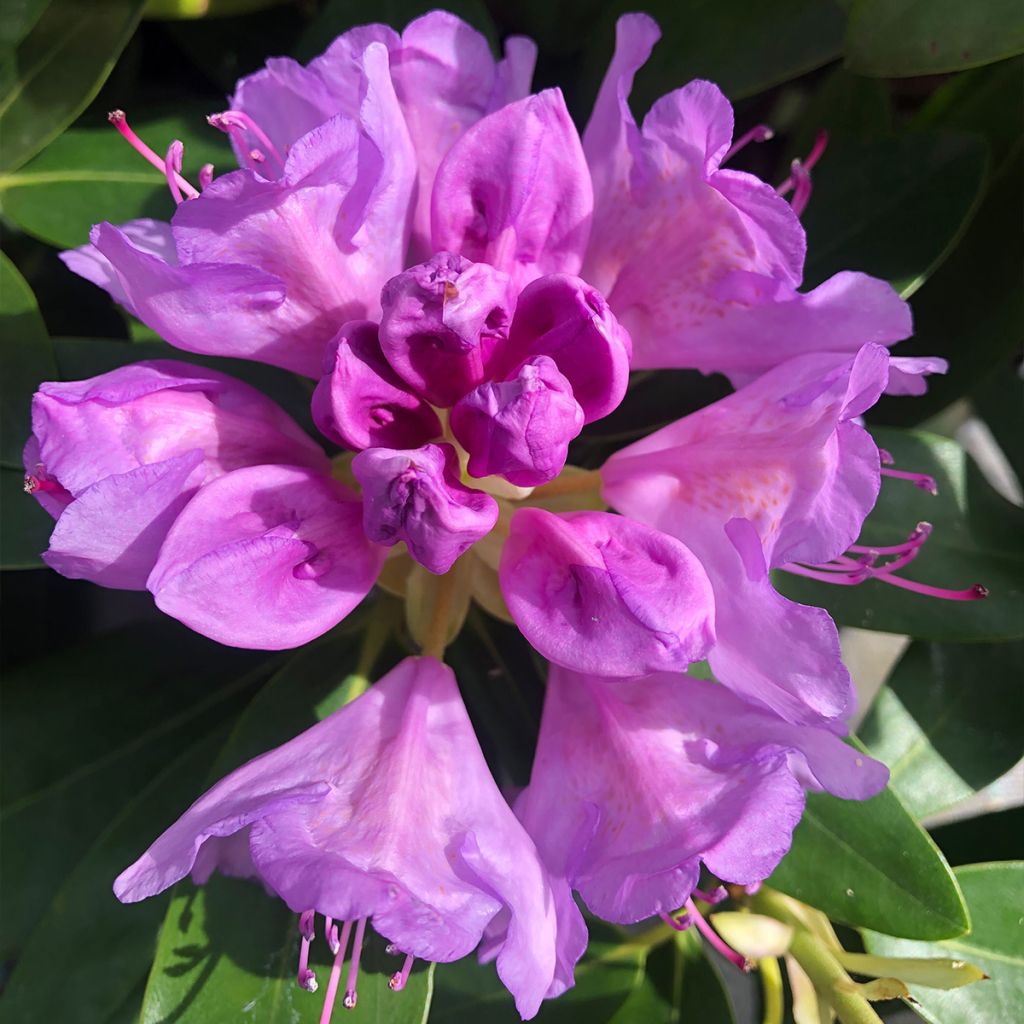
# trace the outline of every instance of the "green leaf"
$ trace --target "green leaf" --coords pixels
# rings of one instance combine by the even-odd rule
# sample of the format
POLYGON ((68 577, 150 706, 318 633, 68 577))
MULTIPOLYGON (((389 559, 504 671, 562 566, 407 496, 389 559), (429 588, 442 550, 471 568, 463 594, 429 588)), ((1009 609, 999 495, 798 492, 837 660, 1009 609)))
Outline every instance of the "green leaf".
MULTIPOLYGON (((282 902, 269 896, 260 885, 217 876, 198 889, 187 881, 176 887, 160 935, 141 1016, 143 1024, 182 1019, 219 1021, 240 1019, 243 1013, 262 1024, 318 1022, 330 966, 325 941, 313 943, 311 961, 320 978, 321 995, 314 996, 294 984, 299 944, 297 918, 282 902)), ((298 651, 261 691, 241 717, 212 774, 217 779, 245 761, 298 734, 336 706, 354 698, 365 686, 365 680, 351 675, 356 659, 358 620, 352 620, 320 640, 298 651)), ((341 1011, 354 1024, 383 1019, 399 1024, 424 1021, 431 996, 433 967, 418 963, 403 993, 393 994, 386 982, 402 961, 384 953, 384 942, 368 932, 360 973, 358 1006, 353 1012, 341 1011)))
POLYGON ((914 562, 898 572, 900 576, 945 588, 964 589, 979 581, 990 589, 988 599, 960 602, 925 596, 872 579, 856 586, 831 585, 778 572, 774 575, 780 591, 795 601, 827 608, 838 623, 948 642, 1000 641, 1024 637, 1024 511, 1003 499, 987 483, 974 463, 955 442, 926 433, 876 428, 872 432, 879 445, 891 453, 898 468, 933 475, 940 492, 935 497, 907 481, 884 478, 878 503, 864 525, 860 543, 870 546, 895 544, 903 541, 918 522, 929 521, 935 529, 914 562))
POLYGON ((890 784, 914 815, 921 818, 956 803, 1002 776, 1024 755, 1024 642, 989 645, 955 645, 915 643, 907 650, 871 707, 858 732, 872 754, 891 767, 890 784))
MULTIPOLYGON (((590 940, 586 952, 575 968, 576 985, 554 1000, 544 1002, 535 1020, 539 1024, 576 1024, 580 1021, 597 1022, 611 1020, 644 982, 646 960, 654 938, 660 942, 670 937, 667 926, 628 939, 618 928, 589 919, 590 940)), ((482 966, 472 955, 454 963, 438 965, 435 976, 435 992, 429 1024, 476 1024, 483 1019, 489 1024, 516 1024, 520 1019, 510 995, 498 978, 493 964, 482 966)))
POLYGON ((988 147, 980 136, 952 132, 907 133, 871 142, 838 139, 814 173, 814 193, 803 219, 808 239, 808 259, 805 272, 806 287, 812 287, 841 270, 852 268, 886 279, 905 297, 916 291, 949 254, 976 210, 983 191, 988 147))
POLYGON ((102 85, 138 23, 145 0, 105 0, 101 4, 81 3, 76 0, 53 0, 7 61, 1 77, 6 91, 0 99, 0 135, 5 140, 0 156, 0 171, 13 171, 41 150, 83 111, 102 85))
POLYGON ((0 13, 0 47, 5 48, 12 47, 21 41, 46 9, 50 0, 9 0, 0 13))
POLYGON ((0 467, 0 506, 4 511, 4 523, 0 535, 0 570, 34 569, 44 567, 39 554, 46 550, 54 522, 37 501, 24 492, 24 472, 12 468, 0 467))
POLYGON ((1024 484, 1024 439, 1021 434, 1022 410, 1024 406, 1024 384, 1016 367, 1008 360, 1005 364, 997 366, 972 392, 971 401, 976 413, 989 428, 1015 474, 1019 483, 1024 484))
POLYGON ((7 466, 22 469, 22 450, 31 430, 30 408, 32 395, 41 381, 56 377, 56 368, 50 340, 35 299, 30 287, 7 256, 0 252, 0 342, 3 358, 2 409, 0 413, 0 461, 7 466))
POLYGON ((0 1002, 0 1021, 107 1021, 133 995, 147 973, 152 956, 152 944, 169 900, 164 895, 132 905, 121 905, 111 893, 112 880, 138 856, 140 836, 157 836, 175 815, 184 811, 195 797, 227 732, 223 727, 193 744, 129 801, 59 887, 53 886, 53 897, 22 952, 0 1002), (60 984, 53 984, 54 965, 59 964, 60 984))
POLYGON ((966 865, 955 870, 970 910, 972 925, 970 932, 962 937, 936 943, 912 942, 869 931, 863 933, 865 945, 872 954, 900 957, 949 957, 969 961, 985 970, 990 979, 950 991, 910 985, 916 1012, 932 1024, 980 1024, 984 1022, 1007 1022, 1017 1019, 1024 1002, 1024 927, 1021 920, 1020 894, 1024 891, 1024 860, 966 865))
POLYGON ((0 886, 4 893, 4 911, 0 925, 0 955, 11 956, 28 934, 40 910, 40 892, 51 892, 125 803, 194 737, 197 721, 208 730, 234 710, 236 698, 254 685, 266 655, 222 647, 197 635, 172 620, 163 618, 99 636, 93 642, 19 665, 5 673, 0 720, 0 755, 3 769, 0 798, 0 886))
POLYGON ((962 70, 1004 59, 1024 51, 1024 10, 1017 0, 855 0, 850 13, 844 49, 846 66, 857 73, 879 77, 900 77, 926 75, 962 70))
MULTIPOLYGON (((593 5, 580 3, 577 7, 577 38, 594 40, 586 65, 591 95, 595 95, 613 51, 615 21, 620 14, 640 8, 654 17, 664 33, 651 58, 637 76, 632 102, 635 113, 643 113, 654 100, 696 78, 707 78, 717 83, 731 100, 749 96, 824 65, 839 56, 845 21, 841 8, 830 0, 780 0, 772 4, 752 4, 745 0, 693 0, 683 5, 674 0, 652 0, 640 5, 628 0, 619 0, 605 7, 603 16, 595 27, 593 5)), ((563 5, 538 2, 529 5, 530 18, 517 23, 515 28, 539 36, 542 40, 568 36, 563 5)))
POLYGON ((868 801, 843 801, 823 793, 808 793, 806 810, 794 834, 792 848, 768 881, 772 886, 820 910, 837 921, 905 937, 931 940, 959 936, 970 926, 967 912, 949 867, 927 833, 914 820, 889 787, 868 801))
MULTIPOLYGON (((143 217, 168 220, 176 207, 162 175, 152 167, 107 124, 100 127, 74 128, 64 133, 29 163, 12 173, 0 174, 0 196, 6 216, 25 232, 60 248, 75 247, 87 243, 91 226, 104 220, 117 224, 143 217)), ((132 119, 132 127, 149 146, 162 155, 174 138, 185 142, 186 177, 193 176, 204 163, 214 163, 223 172, 236 164, 222 134, 207 124, 204 116, 216 108, 217 100, 204 105, 192 105, 169 116, 132 119)))

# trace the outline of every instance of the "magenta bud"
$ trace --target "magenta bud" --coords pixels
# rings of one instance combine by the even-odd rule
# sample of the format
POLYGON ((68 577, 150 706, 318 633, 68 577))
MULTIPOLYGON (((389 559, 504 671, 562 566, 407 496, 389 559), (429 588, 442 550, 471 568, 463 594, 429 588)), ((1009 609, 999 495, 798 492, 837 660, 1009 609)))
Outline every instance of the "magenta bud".
POLYGON ((514 319, 509 330, 509 341, 499 358, 494 374, 504 376, 520 361, 536 355, 549 355, 571 384, 575 398, 583 410, 587 423, 611 413, 621 401, 627 387, 632 345, 628 332, 617 322, 602 294, 575 276, 554 274, 537 279, 527 286, 518 297, 514 319))
POLYGON ((404 382, 435 405, 449 407, 491 375, 490 367, 497 350, 505 344, 514 306, 510 277, 486 264, 475 264, 460 256, 443 252, 389 280, 383 289, 380 343, 385 359, 404 382))
POLYGON ((323 434, 337 443, 356 450, 379 446, 398 448, 417 447, 441 433, 439 420, 429 404, 409 390, 384 358, 379 343, 377 325, 369 321, 351 321, 343 326, 326 348, 322 377, 315 390, 312 401, 313 419, 323 434))
POLYGON ((486 493, 468 488, 459 481, 458 457, 452 445, 428 444, 418 449, 403 451, 375 447, 361 452, 353 459, 352 470, 362 487, 364 531, 371 541, 388 547, 404 540, 412 557, 431 572, 441 575, 449 570, 458 557, 493 528, 499 512, 496 501, 486 493))
POLYGON ((508 380, 483 384, 459 401, 452 411, 450 425, 455 436, 469 454, 468 472, 477 478, 499 473, 516 486, 537 486, 555 478, 564 466, 570 441, 578 435, 584 423, 584 413, 573 395, 572 387, 549 356, 537 356, 522 364, 515 375, 508 380))

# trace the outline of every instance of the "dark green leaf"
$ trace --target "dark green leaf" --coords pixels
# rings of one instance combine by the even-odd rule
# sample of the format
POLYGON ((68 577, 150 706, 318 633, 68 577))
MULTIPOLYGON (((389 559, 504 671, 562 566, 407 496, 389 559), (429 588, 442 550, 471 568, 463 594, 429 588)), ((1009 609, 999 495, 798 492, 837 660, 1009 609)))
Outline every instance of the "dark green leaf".
POLYGON ((839 139, 814 171, 814 193, 803 219, 808 235, 808 259, 804 276, 808 288, 844 269, 853 268, 886 279, 904 296, 910 295, 934 272, 952 249, 975 210, 983 189, 988 150, 983 138, 965 133, 909 133, 872 142, 839 139))
POLYGON ((882 77, 895 77, 927 75, 970 68, 1007 58, 1024 51, 1024 10, 1017 0, 855 0, 850 13, 845 44, 846 65, 857 73, 882 77))
POLYGON ((12 468, 0 467, 0 505, 3 509, 4 522, 0 534, 0 569, 5 570, 42 568, 43 564, 39 556, 48 546, 48 539, 53 527, 53 520, 32 497, 25 493, 23 472, 12 468))
MULTIPOLYGON (((265 1024, 319 1020, 323 1000, 298 988, 294 979, 299 947, 296 916, 256 884, 216 877, 199 889, 187 881, 176 887, 160 936, 141 1018, 144 1024, 182 1020, 236 1020, 244 1013, 265 1024)), ((357 659, 356 621, 297 652, 269 682, 242 716, 213 773, 217 778, 251 758, 293 737, 339 704, 355 697, 366 682, 351 675, 357 659)), ((358 1008, 344 1016, 355 1024, 368 1021, 421 1022, 429 1006, 433 969, 422 963, 416 967, 405 990, 398 996, 388 988, 388 979, 401 963, 384 952, 384 942, 368 933, 360 974, 358 1008)), ((313 944, 312 960, 324 992, 329 965, 324 941, 313 944)))
POLYGON ((129 801, 59 888, 37 890, 53 897, 32 933, 0 1002, 0 1019, 12 1022, 84 1020, 104 1023, 128 1000, 133 998, 136 1017, 142 992, 135 992, 148 970, 155 936, 169 901, 165 895, 133 905, 121 905, 111 893, 112 880, 138 856, 140 836, 157 835, 174 816, 184 811, 194 799, 227 732, 223 728, 196 742, 129 801), (55 965, 59 965, 60 984, 52 984, 55 965))
POLYGON ((1021 894, 1024 889, 1024 863, 1020 860, 969 865, 958 868, 955 873, 969 906, 972 925, 970 932, 958 938, 936 943, 912 942, 869 931, 863 933, 866 948, 873 954, 900 957, 942 957, 968 961, 988 972, 990 979, 950 991, 910 985, 917 1012, 932 1024, 977 1024, 1017 1020, 1024 1002, 1024 926, 1021 919, 1021 894))
POLYGON ((995 493, 957 443, 922 432, 906 432, 880 428, 872 431, 879 445, 891 452, 899 469, 931 474, 940 490, 936 497, 903 480, 883 479, 880 499, 865 523, 860 542, 869 546, 899 544, 921 520, 931 522, 935 528, 917 559, 898 575, 944 588, 964 589, 979 581, 990 589, 988 599, 962 602, 929 597, 871 579, 858 586, 835 586, 777 572, 778 589, 794 600, 827 608, 838 623, 948 642, 995 641, 1020 638, 1024 633, 1024 512, 995 493))
POLYGON ((874 702, 858 732, 872 753, 891 768, 890 784, 914 815, 921 818, 956 803, 1004 775, 1024 754, 1024 642, 989 645, 952 645, 917 642, 908 649, 874 702))
MULTIPOLYGON (((536 1024, 576 1024, 580 1021, 599 1022, 610 1020, 644 981, 644 967, 651 945, 650 935, 642 933, 629 940, 617 928, 589 920, 590 940, 586 953, 575 968, 576 985, 554 1000, 543 1003, 536 1024)), ((493 965, 482 966, 472 956, 451 964, 438 965, 435 976, 435 992, 429 1024, 476 1024, 483 1019, 489 1024, 516 1024, 520 1019, 509 993, 500 983, 493 965)), ((666 927, 655 933, 661 942, 670 937, 666 927)))
POLYGON ((957 866, 974 862, 981 858, 988 860, 1008 860, 1019 854, 1024 838, 1024 805, 1014 808, 959 820, 933 829, 931 835, 951 865, 957 866))
POLYGON ((8 0, 0 14, 0 47, 6 48, 14 46, 23 39, 47 7, 49 0, 8 0))
MULTIPOLYGON (((116 224, 142 217, 169 220, 175 206, 163 176, 146 162, 109 125, 68 130, 31 161, 14 172, 0 175, 0 196, 6 216, 22 230, 62 249, 86 244, 91 226, 105 220, 116 224)), ((132 127, 155 152, 163 154, 174 138, 185 142, 185 173, 192 181, 201 164, 214 163, 220 172, 228 170, 236 163, 221 134, 206 123, 204 115, 216 109, 217 99, 206 105, 192 105, 169 116, 132 118, 132 127)))
POLYGON ((0 344, 3 357, 2 414, 0 421, 0 460, 5 465, 22 469, 22 448, 31 432, 30 408, 31 397, 41 381, 55 378, 56 370, 51 343, 31 289, 12 262, 0 252, 0 344))
POLYGON ((0 171, 13 171, 45 147, 87 106, 109 74, 117 58, 137 25, 145 0, 106 0, 102 3, 81 3, 76 0, 53 0, 25 38, 16 46, 3 73, 4 94, 0 101, 0 135, 5 140, 0 155, 0 171))
POLYGON ((794 833, 792 848, 768 881, 771 885, 843 922, 905 937, 933 940, 961 935, 969 926, 967 912, 952 874, 934 843, 907 811, 889 788, 868 801, 844 801, 822 793, 809 793, 804 817, 794 833))
MULTIPOLYGON (((707 78, 717 83, 731 100, 749 96, 830 62, 839 55, 844 27, 843 11, 830 0, 780 0, 773 4, 752 4, 745 0, 693 0, 683 5, 674 0, 652 0, 640 5, 624 0, 609 4, 595 29, 591 4, 579 6, 579 37, 594 40, 587 67, 593 95, 612 55, 615 19, 624 12, 640 9, 655 17, 664 34, 647 65, 638 73, 633 100, 634 110, 642 113, 656 99, 696 78, 707 78)), ((540 27, 539 37, 566 36, 562 5, 539 2, 529 5, 530 13, 540 27)), ((523 29, 533 32, 533 25, 524 19, 523 29)))
POLYGON ((1024 485, 1024 436, 1021 429, 1024 424, 1024 385, 1017 367, 1008 360, 1005 364, 997 366, 972 392, 971 401, 977 414, 989 428, 1016 476, 1018 483, 1024 485))
POLYGON ((109 633, 69 651, 23 664, 5 674, 0 719, 0 753, 3 765, 0 840, 0 886, 4 893, 0 954, 10 955, 24 939, 40 911, 39 892, 51 892, 120 809, 194 737, 197 721, 209 729, 235 709, 233 699, 253 686, 264 655, 221 647, 167 618, 109 633))

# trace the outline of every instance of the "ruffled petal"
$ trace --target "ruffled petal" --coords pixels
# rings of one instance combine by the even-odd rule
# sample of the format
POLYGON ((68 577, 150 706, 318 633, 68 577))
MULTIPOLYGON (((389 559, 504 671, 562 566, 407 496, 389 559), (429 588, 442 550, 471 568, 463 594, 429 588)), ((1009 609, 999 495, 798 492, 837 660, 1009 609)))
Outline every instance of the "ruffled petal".
POLYGON ((451 250, 477 262, 487 262, 509 274, 520 288, 541 274, 579 272, 589 233, 593 202, 591 183, 579 139, 559 90, 548 90, 511 104, 477 122, 451 149, 439 167, 432 194, 432 245, 435 250, 451 250))
POLYGON ((361 528, 362 507, 339 483, 299 467, 257 466, 232 472, 204 487, 170 531, 147 584, 160 608, 197 631, 227 645, 263 649, 282 649, 297 646, 323 634, 356 607, 374 584, 384 552, 368 542, 361 528))
POLYGON ((510 534, 503 547, 500 574, 501 589, 512 617, 530 642, 548 659, 576 670, 611 676, 637 675, 664 667, 679 669, 702 658, 713 640, 713 602, 710 583, 693 554, 676 540, 631 520, 598 512, 568 513, 560 516, 532 507, 514 513, 510 534))

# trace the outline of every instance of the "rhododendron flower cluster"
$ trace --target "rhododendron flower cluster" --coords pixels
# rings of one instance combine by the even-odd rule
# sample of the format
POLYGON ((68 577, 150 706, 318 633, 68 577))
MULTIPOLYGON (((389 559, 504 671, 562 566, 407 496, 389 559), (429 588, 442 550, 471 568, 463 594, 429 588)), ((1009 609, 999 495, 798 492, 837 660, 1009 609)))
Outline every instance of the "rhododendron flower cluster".
POLYGON ((725 165, 761 128, 733 143, 733 109, 714 84, 695 81, 659 99, 638 127, 629 108, 630 83, 659 36, 653 20, 635 13, 619 20, 615 55, 581 137, 557 89, 530 94, 534 44, 514 37, 496 62, 482 36, 454 16, 434 11, 397 33, 379 24, 348 31, 306 67, 278 57, 244 80, 210 125, 229 134, 241 168, 220 174, 205 166, 195 187, 183 175, 180 142, 160 159, 115 111, 113 124, 166 177, 177 206, 169 222, 103 223, 64 261, 180 350, 258 360, 310 377, 318 444, 270 399, 228 376, 174 360, 135 363, 86 381, 41 385, 26 453, 27 488, 57 521, 45 560, 64 575, 151 593, 161 610, 225 645, 290 649, 320 636, 353 611, 376 585, 407 599, 418 651, 330 718, 220 780, 116 880, 120 900, 144 900, 189 874, 200 884, 215 870, 258 879, 300 917, 299 986, 316 990, 308 947, 320 930, 334 956, 323 1015, 329 1020, 349 957, 342 1005, 356 1005, 360 954, 368 922, 405 958, 391 980, 401 990, 416 959, 445 963, 473 952, 492 960, 524 1019, 570 986, 588 932, 574 892, 592 915, 624 924, 655 916, 711 931, 693 901, 702 868, 727 884, 758 885, 786 854, 808 789, 864 800, 885 786, 886 768, 843 743, 855 698, 829 613, 784 599, 772 585, 776 569, 851 584, 873 579, 960 600, 983 591, 942 591, 895 576, 919 551, 931 528, 910 523, 905 545, 868 551, 855 543, 887 473, 896 477, 860 420, 883 392, 918 394, 942 360, 892 356, 888 347, 911 334, 910 310, 887 283, 851 270, 801 293, 806 241, 800 219, 821 145, 780 189, 725 165), (472 599, 515 626, 552 667, 530 785, 511 807, 492 779, 443 652, 472 599), (727 374, 736 392, 617 451, 597 470, 572 465, 573 440, 628 399, 629 370, 675 367, 727 374), (706 659, 714 682, 687 671, 706 659))

